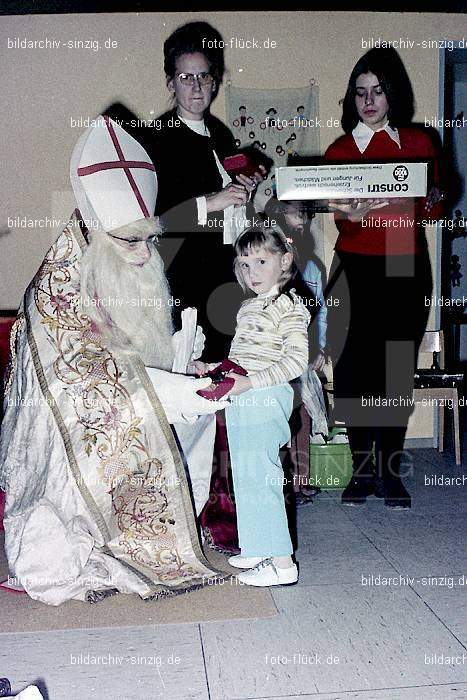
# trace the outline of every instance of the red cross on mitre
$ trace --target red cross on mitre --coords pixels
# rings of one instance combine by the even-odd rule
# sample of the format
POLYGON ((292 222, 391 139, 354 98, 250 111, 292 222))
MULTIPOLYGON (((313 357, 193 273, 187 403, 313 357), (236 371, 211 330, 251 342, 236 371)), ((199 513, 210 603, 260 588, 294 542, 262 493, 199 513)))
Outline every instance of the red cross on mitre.
POLYGON ((78 168, 77 172, 79 176, 83 176, 90 175, 103 170, 119 169, 123 169, 131 187, 135 195, 143 213, 144 217, 148 218, 152 215, 149 213, 140 191, 132 174, 131 169, 140 168, 155 171, 155 167, 151 162, 143 161, 134 161, 126 160, 124 156, 123 151, 112 123, 108 115, 102 115, 111 139, 116 150, 119 160, 102 162, 91 165, 78 168))

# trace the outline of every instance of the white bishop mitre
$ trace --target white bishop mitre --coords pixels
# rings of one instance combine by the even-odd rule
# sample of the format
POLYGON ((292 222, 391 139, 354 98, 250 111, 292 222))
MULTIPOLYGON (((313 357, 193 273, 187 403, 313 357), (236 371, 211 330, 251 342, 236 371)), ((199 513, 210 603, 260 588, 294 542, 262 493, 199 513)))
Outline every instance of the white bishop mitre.
POLYGON ((144 148, 120 126, 106 115, 100 115, 82 135, 75 146, 71 159, 70 176, 73 189, 83 221, 89 230, 103 230, 108 232, 139 220, 153 216, 157 194, 157 178, 154 166, 144 148))

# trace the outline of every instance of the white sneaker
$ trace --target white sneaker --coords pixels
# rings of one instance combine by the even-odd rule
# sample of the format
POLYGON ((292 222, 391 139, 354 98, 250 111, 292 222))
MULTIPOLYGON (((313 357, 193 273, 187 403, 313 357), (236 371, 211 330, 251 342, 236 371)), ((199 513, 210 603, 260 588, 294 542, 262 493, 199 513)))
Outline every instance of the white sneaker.
POLYGON ((265 587, 279 585, 293 585, 297 583, 298 579, 298 570, 295 564, 291 567, 285 569, 274 566, 272 558, 263 560, 252 569, 248 571, 243 572, 236 577, 242 583, 248 585, 265 587))
POLYGON ((228 563, 234 568, 247 569, 254 567, 260 563, 265 558, 261 557, 244 557, 240 555, 234 555, 228 559, 228 563))
POLYGON ((348 444, 349 440, 348 441, 348 436, 344 433, 337 433, 332 440, 330 440, 328 444, 332 445, 335 444, 348 444))

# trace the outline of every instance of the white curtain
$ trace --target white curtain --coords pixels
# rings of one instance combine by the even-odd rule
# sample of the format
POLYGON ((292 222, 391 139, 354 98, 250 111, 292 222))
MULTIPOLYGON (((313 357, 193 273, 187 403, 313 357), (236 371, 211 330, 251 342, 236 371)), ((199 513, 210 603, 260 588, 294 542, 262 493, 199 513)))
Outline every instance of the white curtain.
MULTIPOLYGON (((273 89, 242 88, 227 84, 226 89, 226 112, 228 116, 228 125, 235 137, 239 147, 255 145, 269 157, 273 159, 275 167, 285 166, 289 155, 296 154, 302 156, 316 156, 320 154, 319 141, 319 131, 318 86, 313 84, 299 88, 273 89)), ((263 204, 275 193, 274 167, 268 178, 260 187, 256 196, 255 203, 260 202, 260 209, 264 208, 263 204)))

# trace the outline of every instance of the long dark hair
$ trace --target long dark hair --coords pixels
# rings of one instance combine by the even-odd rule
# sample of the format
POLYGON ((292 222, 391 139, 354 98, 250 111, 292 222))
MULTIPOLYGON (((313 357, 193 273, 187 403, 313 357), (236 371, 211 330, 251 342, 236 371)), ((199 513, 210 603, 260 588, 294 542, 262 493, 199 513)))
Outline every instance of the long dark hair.
POLYGON ((177 58, 185 54, 200 53, 205 56, 209 64, 211 74, 215 80, 217 90, 222 80, 225 68, 222 35, 213 27, 209 23, 200 21, 188 23, 177 28, 167 39, 164 43, 164 69, 168 79, 172 79, 175 75, 177 58))
POLYGON ((342 127, 345 133, 350 133, 359 122, 359 117, 355 103, 356 87, 356 80, 361 74, 370 73, 376 75, 384 92, 389 105, 388 117, 389 125, 393 128, 408 125, 412 120, 414 113, 414 97, 411 83, 404 65, 397 51, 392 48, 373 48, 360 58, 351 73, 347 89, 343 102, 343 112, 341 122, 342 127))

